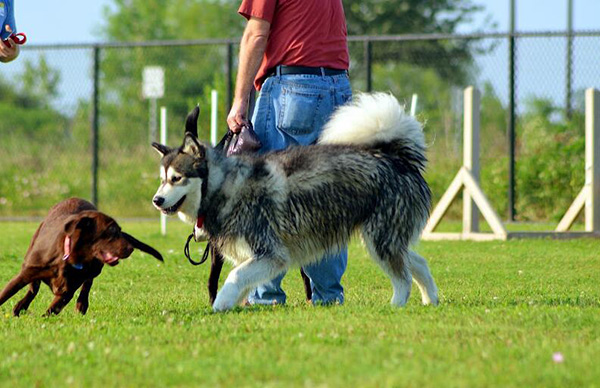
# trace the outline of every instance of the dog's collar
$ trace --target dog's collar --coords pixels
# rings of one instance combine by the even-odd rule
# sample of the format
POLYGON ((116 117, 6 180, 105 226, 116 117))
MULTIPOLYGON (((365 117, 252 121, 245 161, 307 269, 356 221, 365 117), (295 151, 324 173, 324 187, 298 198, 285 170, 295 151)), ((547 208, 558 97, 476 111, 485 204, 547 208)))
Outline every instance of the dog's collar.
MULTIPOLYGON (((64 254, 62 258, 63 261, 67 261, 69 259, 71 250, 71 241, 70 236, 67 235, 64 240, 63 245, 64 254)), ((66 262, 74 268, 78 270, 80 270, 84 268, 83 264, 79 263, 70 263, 66 262)))
POLYGON ((204 223, 206 216, 203 214, 198 214, 198 215, 196 223, 196 227, 199 228, 203 228, 204 223))

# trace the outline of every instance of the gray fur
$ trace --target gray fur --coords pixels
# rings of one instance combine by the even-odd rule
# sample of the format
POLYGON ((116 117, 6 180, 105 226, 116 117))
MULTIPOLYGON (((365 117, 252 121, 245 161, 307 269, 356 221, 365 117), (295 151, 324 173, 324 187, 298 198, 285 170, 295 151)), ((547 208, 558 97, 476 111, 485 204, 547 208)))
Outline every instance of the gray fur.
MULTIPOLYGON (((180 218, 195 224, 199 213, 203 216, 203 224, 196 236, 204 235, 235 265, 213 306, 216 311, 231 309, 253 286, 271 279, 291 266, 302 266, 316 261, 326 253, 346 245, 354 231, 360 233, 374 261, 390 276, 394 289, 393 304, 401 306, 405 304, 410 292, 413 270, 425 304, 437 302, 437 289, 424 259, 409 250, 410 244, 418 239, 428 217, 431 203, 430 189, 422 176, 426 161, 422 139, 415 139, 414 119, 401 116, 413 126, 410 133, 392 128, 377 129, 379 138, 357 144, 332 144, 327 142, 307 147, 296 147, 263 155, 225 157, 219 152, 196 141, 197 147, 186 146, 193 135, 187 131, 183 146, 163 154, 161 167, 185 176, 185 187, 163 183, 156 194, 166 201, 161 211, 180 200, 183 192, 197 195, 197 206, 189 206, 187 198, 178 210, 180 218)), ((361 112, 365 105, 357 105, 358 113, 376 115, 381 113, 361 112)), ((327 135, 331 137, 333 129, 329 128, 327 135)), ((397 109, 393 103, 387 110, 397 109)), ((389 98, 381 95, 373 98, 389 98)))

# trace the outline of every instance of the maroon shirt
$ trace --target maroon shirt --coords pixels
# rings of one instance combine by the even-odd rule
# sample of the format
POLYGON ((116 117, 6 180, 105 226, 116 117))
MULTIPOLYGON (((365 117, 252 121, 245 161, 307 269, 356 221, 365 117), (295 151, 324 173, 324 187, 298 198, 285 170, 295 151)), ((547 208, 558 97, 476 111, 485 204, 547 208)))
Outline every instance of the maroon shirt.
POLYGON ((267 47, 260 67, 255 80, 255 86, 258 91, 267 74, 268 69, 281 65, 323 67, 346 70, 349 65, 346 22, 341 0, 243 0, 238 12, 246 18, 255 17, 266 20, 271 24, 267 47))

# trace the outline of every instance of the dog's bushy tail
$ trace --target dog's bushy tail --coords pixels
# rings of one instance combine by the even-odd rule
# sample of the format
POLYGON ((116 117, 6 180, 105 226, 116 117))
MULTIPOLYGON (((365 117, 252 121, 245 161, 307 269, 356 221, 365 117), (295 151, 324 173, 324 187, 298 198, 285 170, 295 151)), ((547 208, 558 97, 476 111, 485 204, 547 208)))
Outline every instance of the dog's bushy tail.
POLYGON ((372 94, 360 94, 354 97, 352 102, 337 109, 325 126, 319 140, 319 144, 349 144, 363 146, 367 148, 382 148, 387 152, 398 154, 411 154, 410 159, 424 169, 425 159, 425 139, 421 124, 413 117, 404 112, 404 108, 393 95, 385 93, 374 93, 372 94))

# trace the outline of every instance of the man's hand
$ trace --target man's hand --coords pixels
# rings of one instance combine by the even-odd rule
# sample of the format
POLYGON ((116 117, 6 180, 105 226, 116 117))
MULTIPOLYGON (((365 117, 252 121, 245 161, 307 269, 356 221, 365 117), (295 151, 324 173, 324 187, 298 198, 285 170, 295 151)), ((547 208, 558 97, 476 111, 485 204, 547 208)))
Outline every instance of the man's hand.
POLYGON ((7 38, 10 42, 10 47, 0 39, 0 62, 6 63, 10 62, 16 58, 19 54, 19 48, 17 44, 11 38, 7 38))
POLYGON ((227 118, 228 127, 235 133, 239 133, 243 126, 248 124, 247 112, 248 108, 248 99, 235 99, 232 106, 227 118))

